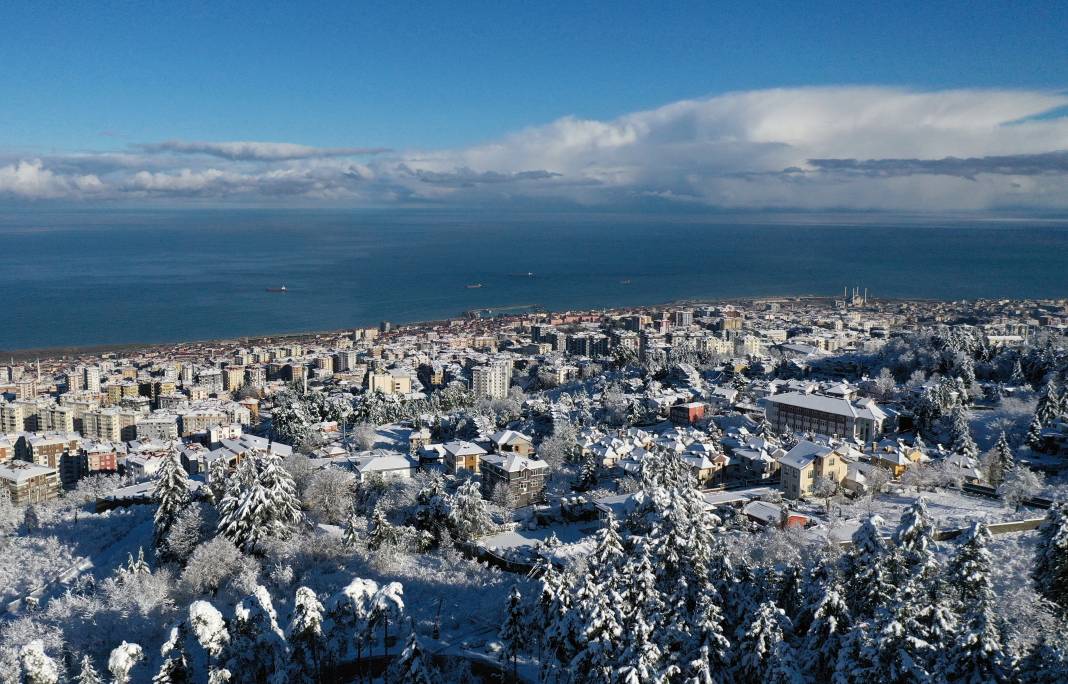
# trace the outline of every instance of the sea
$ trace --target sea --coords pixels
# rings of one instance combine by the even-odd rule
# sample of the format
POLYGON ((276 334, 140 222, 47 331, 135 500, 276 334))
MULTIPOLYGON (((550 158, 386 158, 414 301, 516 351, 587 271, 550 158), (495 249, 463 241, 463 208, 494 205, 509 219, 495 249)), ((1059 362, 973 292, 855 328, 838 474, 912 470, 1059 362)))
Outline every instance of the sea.
POLYGON ((480 309, 488 315, 540 308, 558 310, 657 304, 678 300, 790 295, 839 296, 845 286, 867 288, 870 297, 939 299, 1068 297, 1068 219, 989 216, 749 213, 676 215, 409 210, 289 210, 243 209, 164 210, 98 209, 32 209, 0 212, 0 350, 229 338, 441 319, 480 309))

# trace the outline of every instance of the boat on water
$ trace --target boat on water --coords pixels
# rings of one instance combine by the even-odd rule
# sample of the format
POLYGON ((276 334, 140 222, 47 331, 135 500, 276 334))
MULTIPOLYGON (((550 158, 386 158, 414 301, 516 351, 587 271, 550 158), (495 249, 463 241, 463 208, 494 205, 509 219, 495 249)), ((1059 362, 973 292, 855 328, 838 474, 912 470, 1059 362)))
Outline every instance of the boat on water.
POLYGON ((631 280, 629 279, 623 279, 625 280, 621 280, 620 283, 626 285, 631 284, 631 280))
POLYGON ((272 293, 283 293, 287 292, 287 287, 285 285, 278 287, 270 287, 266 288, 266 291, 272 293))
POLYGON ((484 286, 480 283, 473 283, 475 284, 470 284, 466 285, 467 290, 468 289, 477 289, 482 287, 484 286))

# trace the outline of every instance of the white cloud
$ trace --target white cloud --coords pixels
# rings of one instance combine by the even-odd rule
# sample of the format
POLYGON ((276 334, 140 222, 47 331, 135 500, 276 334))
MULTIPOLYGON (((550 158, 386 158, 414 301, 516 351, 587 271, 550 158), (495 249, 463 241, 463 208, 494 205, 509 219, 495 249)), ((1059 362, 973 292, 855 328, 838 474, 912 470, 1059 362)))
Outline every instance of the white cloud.
POLYGON ((652 201, 738 208, 986 209, 1000 207, 1068 207, 1068 127, 1068 117, 1048 115, 1068 103, 1068 96, 1059 93, 1016 90, 967 90, 925 91, 880 87, 778 89, 735 93, 678 102, 604 121, 567 117, 464 149, 382 153, 356 162, 355 157, 383 151, 364 148, 317 148, 286 143, 236 142, 169 142, 139 146, 129 153, 85 154, 47 157, 40 161, 15 161, 0 169, 0 195, 48 198, 201 197, 289 202, 321 201, 350 205, 436 203, 495 205, 557 203, 611 207, 652 201))

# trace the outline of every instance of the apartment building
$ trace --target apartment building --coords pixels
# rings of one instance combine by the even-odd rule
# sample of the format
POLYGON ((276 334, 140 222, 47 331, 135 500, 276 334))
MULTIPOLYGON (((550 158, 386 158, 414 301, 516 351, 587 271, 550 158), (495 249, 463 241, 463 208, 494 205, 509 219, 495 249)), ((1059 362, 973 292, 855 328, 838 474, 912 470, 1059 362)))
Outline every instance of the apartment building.
POLYGON ((845 399, 813 394, 791 392, 767 397, 766 417, 777 432, 811 433, 857 440, 863 443, 871 442, 883 433, 886 415, 870 398, 855 402, 845 399))
POLYGON ((11 460, 0 465, 0 486, 7 490, 13 503, 19 505, 44 502, 56 498, 59 492, 60 485, 59 474, 55 469, 18 460, 11 460))

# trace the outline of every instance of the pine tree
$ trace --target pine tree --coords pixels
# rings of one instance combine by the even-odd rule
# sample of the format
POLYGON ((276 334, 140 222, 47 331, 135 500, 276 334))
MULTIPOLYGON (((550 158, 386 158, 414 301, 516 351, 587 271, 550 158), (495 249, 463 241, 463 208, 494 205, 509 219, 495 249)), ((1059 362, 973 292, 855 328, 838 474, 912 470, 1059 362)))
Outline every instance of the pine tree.
POLYGON ((349 548, 353 548, 358 545, 360 537, 360 518, 353 507, 350 511, 343 530, 342 541, 345 546, 349 548))
POLYGON ((829 681, 836 669, 837 657, 850 630, 851 621, 848 608, 842 595, 840 586, 834 581, 826 590, 815 610, 810 624, 804 638, 802 651, 807 671, 817 681, 829 681))
POLYGON ((81 660, 79 674, 75 680, 76 684, 104 684, 104 680, 94 666, 90 656, 84 655, 81 660))
POLYGON ((1040 529, 1035 564, 1032 574, 1037 592, 1060 608, 1062 616, 1068 617, 1068 502, 1057 502, 1052 505, 1040 529))
POLYGON ((697 647, 697 652, 691 654, 691 663, 695 660, 703 660, 707 669, 707 681, 719 684, 730 681, 729 658, 731 644, 725 635, 723 613, 717 602, 718 594, 713 591, 706 591, 699 598, 693 616, 690 621, 691 629, 692 647, 697 647))
POLYGON ((1046 385, 1042 395, 1037 403, 1035 415, 1043 426, 1047 426, 1061 414, 1060 398, 1058 394, 1054 383, 1050 381, 1046 385))
POLYGON ((160 668, 152 680, 153 684, 186 684, 191 681, 192 675, 189 656, 185 649, 187 627, 185 623, 181 623, 173 627, 167 640, 161 648, 161 654, 163 658, 160 668))
POLYGON ((273 684, 284 684, 286 680, 288 653, 287 645, 283 634, 277 623, 277 617, 268 591, 262 586, 257 586, 254 592, 241 601, 235 608, 229 652, 229 661, 227 667, 233 676, 234 684, 260 684, 269 682, 273 684))
POLYGON ((301 684, 315 684, 320 681, 322 655, 324 647, 323 622, 323 606, 311 589, 301 586, 296 591, 292 618, 287 631, 287 636, 290 647, 288 674, 289 682, 301 684))
POLYGON ((59 668, 54 660, 45 654, 42 641, 35 640, 22 647, 18 654, 22 672, 23 681, 27 684, 56 684, 59 680, 59 668))
POLYGON ((988 470, 988 480, 992 486, 996 487, 1001 484, 1006 473, 1015 467, 1015 460, 1011 448, 1008 443, 1005 431, 1002 430, 996 443, 990 455, 988 470))
POLYGON ((399 622, 404 614, 405 606, 403 599, 403 586, 398 582, 391 582, 378 590, 371 599, 371 606, 370 625, 381 625, 383 630, 383 651, 386 652, 388 641, 390 624, 395 624, 399 622))
POLYGON ((112 675, 114 684, 129 684, 131 680, 131 674, 133 669, 144 657, 143 649, 137 644, 124 641, 110 652, 108 663, 108 670, 112 675))
POLYGON ((780 681, 783 673, 790 665, 784 661, 784 633, 791 630, 788 619, 782 610, 770 601, 764 601, 756 610, 748 626, 740 635, 738 646, 735 652, 737 659, 735 672, 737 681, 747 684, 761 684, 765 682, 780 681))
POLYGON ((975 523, 969 531, 949 567, 950 582, 957 588, 961 603, 962 620, 956 640, 949 652, 947 669, 951 678, 956 681, 978 684, 982 682, 1009 682, 1011 675, 1010 660, 1004 649, 999 622, 994 612, 990 554, 986 547, 990 537, 989 531, 980 523, 975 523))
POLYGON ((194 681, 200 684, 206 684, 216 681, 227 681, 230 677, 229 671, 225 669, 223 661, 230 644, 230 635, 223 615, 207 601, 199 600, 190 604, 186 623, 188 628, 187 633, 190 638, 186 648, 194 681))
POLYGON ((1026 655, 1019 663, 1017 673, 1020 684, 1061 684, 1068 680, 1068 653, 1062 645, 1056 641, 1054 637, 1043 635, 1043 637, 1034 643, 1026 655))
POLYGON ((926 502, 921 496, 910 507, 902 517, 893 537, 896 550, 896 557, 901 567, 895 578, 895 584, 901 584, 911 578, 927 577, 934 571, 933 542, 933 525, 927 510, 926 502))
POLYGON ((389 521, 381 505, 376 505, 370 521, 368 533, 368 549, 373 551, 385 548, 389 548, 396 544, 399 540, 399 532, 389 521))
POLYGON ((865 662, 871 664, 871 672, 875 674, 876 680, 890 684, 906 684, 929 681, 930 676, 925 667, 930 646, 919 636, 922 630, 917 620, 919 611, 917 583, 911 580, 906 580, 891 604, 879 609, 873 627, 874 637, 867 645, 868 651, 863 655, 865 662))
POLYGON ((1043 435, 1042 437, 1043 423, 1036 412, 1029 424, 1025 439, 1025 444, 1035 451, 1041 451, 1044 445, 1043 435))
POLYGON ((979 451, 971 432, 967 417, 967 413, 962 404, 957 404, 953 410, 950 428, 950 443, 952 452, 974 458, 978 455, 979 451))
POLYGON ((161 549, 167 534, 179 516, 189 504, 188 475, 182 466, 177 452, 172 452, 163 461, 153 493, 153 500, 158 504, 154 519, 154 542, 157 549, 161 549))
POLYGON ((863 621, 854 624, 842 641, 835 660, 835 667, 832 679, 833 684, 866 684, 877 681, 874 675, 873 664, 867 659, 870 652, 871 640, 869 636, 872 626, 869 622, 863 621))
POLYGON ((228 481, 228 490, 221 503, 218 530, 242 549, 249 552, 257 551, 264 540, 270 538, 285 538, 295 524, 303 518, 292 478, 280 464, 280 460, 276 455, 268 454, 257 459, 257 464, 246 468, 244 460, 232 478, 236 481, 232 485, 228 481), (245 482, 253 474, 253 482, 245 482))
POLYGON ((848 553, 843 556, 843 568, 842 575, 847 580, 847 604, 851 607, 854 617, 862 619, 873 617, 880 606, 885 606, 893 595, 894 589, 888 561, 890 552, 878 529, 884 520, 878 516, 873 515, 864 521, 852 537, 852 547, 848 553))
POLYGON ((409 621, 409 633, 402 652, 390 667, 389 681, 398 684, 434 684, 438 679, 430 668, 422 647, 413 626, 409 621))
POLYGON ((503 665, 511 665, 513 680, 518 682, 518 658, 520 651, 525 645, 525 630, 523 624, 523 617, 522 598, 517 586, 513 586, 509 596, 505 619, 500 629, 498 636, 502 643, 500 657, 503 665))
POLYGON ((450 522, 460 540, 469 541, 486 534, 495 528, 482 497, 478 483, 473 480, 469 480, 459 487, 453 499, 453 505, 450 515, 450 522))

